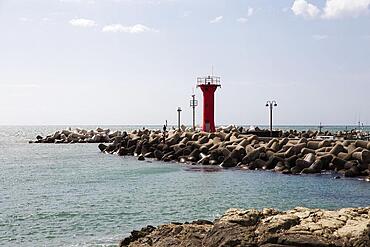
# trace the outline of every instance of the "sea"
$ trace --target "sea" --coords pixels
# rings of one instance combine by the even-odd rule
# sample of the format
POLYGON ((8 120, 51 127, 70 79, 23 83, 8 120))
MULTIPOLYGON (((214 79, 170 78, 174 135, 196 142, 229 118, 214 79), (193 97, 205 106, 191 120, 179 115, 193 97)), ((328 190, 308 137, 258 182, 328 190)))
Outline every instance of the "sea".
MULTIPOLYGON (((173 222, 182 222, 203 219, 213 220, 222 215, 228 208, 274 208, 285 210, 298 206, 331 209, 346 207, 361 207, 370 206, 370 183, 356 179, 333 179, 336 174, 326 174, 298 176, 284 175, 267 171, 252 171, 195 166, 173 163, 165 163, 151 160, 139 161, 134 157, 122 157, 104 154, 98 151, 97 144, 29 144, 28 141, 34 139, 38 135, 46 135, 61 129, 78 127, 88 129, 94 129, 98 126, 0 126, 0 246, 115 246, 133 230, 148 225, 155 225, 173 222)), ((130 130, 144 126, 101 126, 114 130, 130 130)), ((283 129, 318 129, 314 126, 279 126, 283 129)), ((344 130, 346 126, 333 126, 333 131, 344 130)), ((162 126, 149 126, 160 129, 162 126)))

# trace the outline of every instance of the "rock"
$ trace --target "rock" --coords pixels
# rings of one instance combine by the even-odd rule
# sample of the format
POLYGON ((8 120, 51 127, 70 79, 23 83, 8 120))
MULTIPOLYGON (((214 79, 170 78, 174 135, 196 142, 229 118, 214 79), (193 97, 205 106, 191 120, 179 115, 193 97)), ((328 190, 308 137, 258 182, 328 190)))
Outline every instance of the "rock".
POLYGON ((286 167, 290 168, 295 166, 296 162, 298 158, 298 156, 296 155, 294 155, 286 159, 285 160, 284 162, 286 167))
POLYGON ((370 161, 370 152, 368 150, 364 150, 360 152, 356 152, 352 153, 352 157, 357 160, 362 162, 369 163, 370 161))
POLYGON ((283 163, 284 162, 278 162, 274 169, 275 172, 281 172, 285 170, 286 168, 283 163))
POLYGON ((310 153, 315 154, 315 150, 307 148, 303 148, 301 151, 302 154, 305 155, 310 153))
POLYGON ((163 153, 159 150, 158 149, 154 151, 154 156, 157 160, 161 160, 163 156, 163 153))
POLYGON ((309 153, 304 156, 304 159, 297 159, 296 164, 297 167, 301 169, 307 168, 311 166, 315 160, 315 154, 311 153, 309 153))
POLYGON ((188 161, 195 162, 199 160, 200 156, 200 151, 198 149, 194 149, 189 155, 188 157, 188 161))
POLYGON ((124 156, 128 154, 128 152, 126 148, 124 147, 120 147, 117 153, 119 157, 120 156, 124 156))
POLYGON ((344 168, 344 166, 346 163, 346 161, 341 159, 337 157, 334 157, 332 161, 331 160, 331 164, 332 162, 336 170, 340 170, 344 168))
POLYGON ((107 146, 108 145, 103 144, 99 144, 98 147, 101 152, 104 152, 106 150, 107 146))
POLYGON ((304 168, 302 169, 301 167, 295 166, 290 169, 291 174, 296 175, 296 174, 300 174, 301 172, 304 168))
POLYGON ((354 144, 356 147, 366 148, 365 149, 368 147, 369 143, 368 141, 358 140, 356 140, 354 144))
POLYGON ((322 169, 323 170, 327 170, 329 169, 329 165, 333 158, 333 156, 329 154, 328 155, 324 155, 318 158, 319 161, 321 162, 322 166, 320 169, 320 170, 322 169))
POLYGON ((225 158, 225 159, 220 165, 220 167, 227 168, 236 167, 237 163, 238 163, 237 159, 232 158, 230 154, 229 156, 225 158))
POLYGON ((139 162, 140 161, 144 161, 145 159, 144 155, 140 154, 138 157, 139 162))
POLYGON ((347 177, 355 177, 360 175, 360 173, 359 169, 355 166, 354 166, 349 169, 350 170, 345 171, 344 176, 347 177))
POLYGON ((257 159, 259 157, 260 153, 261 152, 257 149, 255 149, 246 154, 244 158, 242 159, 242 163, 244 164, 248 164, 248 163, 253 161, 257 159))
POLYGON ((152 232, 157 228, 154 227, 149 225, 149 226, 143 228, 139 231, 132 231, 130 236, 121 241, 119 244, 120 247, 127 246, 132 242, 133 242, 137 240, 146 236, 152 232))
POLYGON ((266 166, 262 167, 262 169, 269 169, 267 170, 275 168, 276 165, 280 162, 284 163, 284 159, 281 158, 273 155, 273 157, 272 155, 266 163, 266 166))
POLYGON ((256 160, 248 164, 249 169, 253 170, 256 169, 262 169, 262 168, 267 166, 267 165, 265 161, 260 159, 256 159, 256 160))
POLYGON ((230 209, 226 211, 224 215, 212 222, 201 220, 194 221, 190 223, 173 223, 159 226, 156 228, 151 226, 140 230, 131 232, 130 236, 121 241, 119 246, 124 247, 166 247, 179 246, 196 247, 200 246, 215 247, 221 246, 226 247, 258 246, 271 247, 305 246, 312 247, 318 246, 329 247, 344 247, 348 246, 359 247, 365 247, 370 246, 370 207, 365 208, 349 208, 333 211, 318 209, 296 208, 288 211, 282 212, 272 209, 264 209, 260 211, 253 209, 246 210, 238 209, 230 209))
POLYGON ((320 142, 316 141, 308 141, 307 144, 307 148, 315 150, 319 148, 320 144, 320 142))
POLYGON ((105 150, 105 152, 111 153, 115 153, 113 152, 117 151, 117 147, 118 149, 117 145, 111 144, 110 145, 109 144, 105 150))

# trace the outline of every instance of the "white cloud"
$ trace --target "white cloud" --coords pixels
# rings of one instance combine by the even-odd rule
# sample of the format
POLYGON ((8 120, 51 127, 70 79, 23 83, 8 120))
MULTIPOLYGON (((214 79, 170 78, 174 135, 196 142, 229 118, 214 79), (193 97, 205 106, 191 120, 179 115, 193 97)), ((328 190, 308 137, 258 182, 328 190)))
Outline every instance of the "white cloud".
POLYGON ((370 5, 370 0, 326 0, 325 7, 321 10, 316 6, 310 3, 305 0, 295 0, 291 9, 295 15, 299 15, 308 18, 313 18, 320 17, 324 19, 334 19, 348 17, 357 17, 361 15, 368 14, 370 5))
POLYGON ((327 39, 328 37, 328 35, 323 35, 317 34, 312 36, 313 38, 314 39, 318 41, 327 39))
POLYGON ((153 32, 159 32, 158 30, 151 28, 141 24, 137 24, 132 26, 124 26, 120 24, 114 24, 110 25, 107 25, 102 28, 102 31, 105 32, 112 32, 116 33, 117 32, 134 33, 153 32))
POLYGON ((222 22, 223 18, 223 16, 219 16, 215 18, 210 21, 211 24, 219 23, 222 22))
POLYGON ((295 0, 291 9, 295 15, 300 16, 302 16, 306 18, 314 18, 318 16, 319 16, 320 12, 321 12, 319 8, 316 6, 307 2, 308 1, 302 0, 295 0))
POLYGON ((245 23, 247 22, 249 17, 251 17, 254 13, 254 9, 251 7, 249 7, 247 12, 246 17, 241 17, 236 20, 237 22, 241 23, 245 23))
POLYGON ((77 19, 73 19, 69 21, 70 24, 74 26, 87 28, 90 27, 94 27, 98 25, 95 22, 95 21, 88 19, 79 18, 77 19))
POLYGON ((247 16, 249 17, 253 15, 254 13, 254 9, 251 7, 248 8, 247 16))
POLYGON ((241 23, 245 23, 249 20, 248 19, 244 17, 241 17, 237 19, 237 22, 241 23))
POLYGON ((327 0, 324 10, 323 18, 331 19, 345 17, 356 17, 361 15, 366 14, 369 12, 370 0, 327 0))

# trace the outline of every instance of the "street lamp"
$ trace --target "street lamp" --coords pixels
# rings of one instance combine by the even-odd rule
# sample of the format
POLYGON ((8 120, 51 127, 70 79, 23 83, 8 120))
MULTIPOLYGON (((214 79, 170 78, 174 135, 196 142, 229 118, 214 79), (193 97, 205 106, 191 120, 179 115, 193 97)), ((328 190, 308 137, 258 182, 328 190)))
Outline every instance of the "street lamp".
POLYGON ((273 132, 272 128, 273 122, 273 107, 277 107, 277 104, 275 100, 271 101, 267 101, 266 106, 266 107, 270 107, 270 133, 271 137, 273 136, 273 132))
POLYGON ((178 130, 180 130, 180 119, 181 111, 182 111, 181 107, 178 107, 177 111, 178 113, 178 130))
POLYGON ((193 109, 193 131, 195 131, 195 110, 198 105, 198 100, 195 99, 195 94, 192 95, 192 100, 190 100, 190 107, 194 108, 193 109))

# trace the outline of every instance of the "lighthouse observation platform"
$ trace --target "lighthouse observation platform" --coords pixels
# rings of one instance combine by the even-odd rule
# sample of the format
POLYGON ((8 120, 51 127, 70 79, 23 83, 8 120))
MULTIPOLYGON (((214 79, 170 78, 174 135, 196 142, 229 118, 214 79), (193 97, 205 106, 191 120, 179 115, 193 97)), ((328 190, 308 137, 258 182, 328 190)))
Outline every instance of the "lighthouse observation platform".
POLYGON ((221 87, 221 81, 220 77, 214 76, 207 76, 205 77, 198 77, 197 80, 197 87, 204 85, 213 85, 219 87, 221 87))

